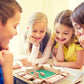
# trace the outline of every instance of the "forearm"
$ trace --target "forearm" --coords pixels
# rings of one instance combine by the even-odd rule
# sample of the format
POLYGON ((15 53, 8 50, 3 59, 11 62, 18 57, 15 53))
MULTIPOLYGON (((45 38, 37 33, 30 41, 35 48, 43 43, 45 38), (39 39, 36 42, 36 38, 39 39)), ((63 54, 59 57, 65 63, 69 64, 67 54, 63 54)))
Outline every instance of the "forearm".
POLYGON ((51 48, 49 48, 45 50, 47 52, 44 52, 42 57, 39 59, 37 59, 37 62, 43 64, 41 63, 46 63, 49 58, 51 52, 51 48))
POLYGON ((61 62, 64 61, 64 56, 63 45, 59 45, 57 50, 56 59, 61 62))
POLYGON ((38 58, 39 53, 39 49, 40 45, 36 46, 37 45, 33 44, 32 51, 31 51, 29 59, 34 60, 38 58))
POLYGON ((58 62, 54 64, 57 66, 67 67, 74 68, 81 68, 83 64, 82 63, 74 62, 58 62))
POLYGON ((1 53, 0 58, 0 62, 3 74, 4 82, 4 84, 13 84, 13 70, 12 72, 13 68, 13 54, 10 52, 6 50, 2 50, 1 53))
POLYGON ((52 44, 52 38, 50 38, 48 42, 44 51, 41 58, 36 60, 36 63, 43 63, 47 62, 47 61, 49 58, 51 52, 52 44))
POLYGON ((13 74, 12 67, 10 68, 6 67, 8 68, 2 68, 4 80, 4 84, 13 84, 13 74))

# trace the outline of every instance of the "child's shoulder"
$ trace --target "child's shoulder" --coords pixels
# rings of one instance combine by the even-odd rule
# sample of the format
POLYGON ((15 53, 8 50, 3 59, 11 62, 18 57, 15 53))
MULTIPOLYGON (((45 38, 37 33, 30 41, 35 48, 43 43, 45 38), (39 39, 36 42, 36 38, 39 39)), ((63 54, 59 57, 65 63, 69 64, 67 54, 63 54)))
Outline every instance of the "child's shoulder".
POLYGON ((80 44, 78 40, 78 37, 76 35, 75 38, 71 41, 78 44, 80 44))

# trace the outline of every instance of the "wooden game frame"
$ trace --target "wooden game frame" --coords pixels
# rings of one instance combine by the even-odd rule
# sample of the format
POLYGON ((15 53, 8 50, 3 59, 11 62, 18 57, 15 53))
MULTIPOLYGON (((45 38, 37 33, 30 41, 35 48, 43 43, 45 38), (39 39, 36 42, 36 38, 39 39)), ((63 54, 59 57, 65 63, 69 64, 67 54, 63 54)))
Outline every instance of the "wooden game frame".
MULTIPOLYGON (((59 82, 61 82, 70 76, 70 74, 66 72, 62 71, 59 69, 54 68, 51 64, 50 66, 44 66, 44 65, 36 65, 35 67, 29 68, 24 71, 23 71, 23 74, 21 76, 18 74, 20 71, 17 72, 14 74, 14 76, 30 84, 58 84, 59 82), (55 75, 53 75, 45 79, 39 78, 38 73, 35 72, 35 74, 33 75, 33 74, 30 74, 30 72, 33 72, 40 69, 44 69, 56 73, 55 75), (26 77, 25 75, 27 75, 28 78, 28 75, 30 75, 29 79, 23 78, 26 77), (58 76, 59 80, 58 81, 56 77, 58 76), (34 79, 34 81, 31 81, 31 79, 34 79), (52 81, 52 78, 53 78, 53 81, 52 81), (54 80, 54 78, 56 79, 54 80), (29 74, 27 75, 27 74, 29 74), (61 78, 60 78, 61 77, 61 78), (36 81, 35 81, 36 80, 36 81)), ((22 73, 22 72, 21 72, 22 73)))

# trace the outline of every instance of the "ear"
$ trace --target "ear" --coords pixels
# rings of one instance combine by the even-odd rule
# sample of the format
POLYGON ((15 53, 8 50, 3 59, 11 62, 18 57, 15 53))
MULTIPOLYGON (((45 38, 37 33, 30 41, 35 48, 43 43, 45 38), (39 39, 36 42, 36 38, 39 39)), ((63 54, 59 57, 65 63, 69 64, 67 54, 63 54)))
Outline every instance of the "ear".
POLYGON ((0 19, 0 29, 3 28, 3 25, 0 19))
POLYGON ((28 31, 29 29, 29 27, 27 26, 28 31))
POLYGON ((73 34, 75 34, 75 29, 73 27, 73 34))

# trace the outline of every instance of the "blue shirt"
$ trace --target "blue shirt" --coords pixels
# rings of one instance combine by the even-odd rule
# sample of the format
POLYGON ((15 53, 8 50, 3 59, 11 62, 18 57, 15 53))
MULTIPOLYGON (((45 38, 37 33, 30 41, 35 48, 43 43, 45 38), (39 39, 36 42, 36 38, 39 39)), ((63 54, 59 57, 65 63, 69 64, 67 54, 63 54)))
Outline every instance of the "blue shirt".
POLYGON ((3 83, 4 79, 3 81, 3 76, 1 66, 0 67, 0 84, 5 84, 3 83))

